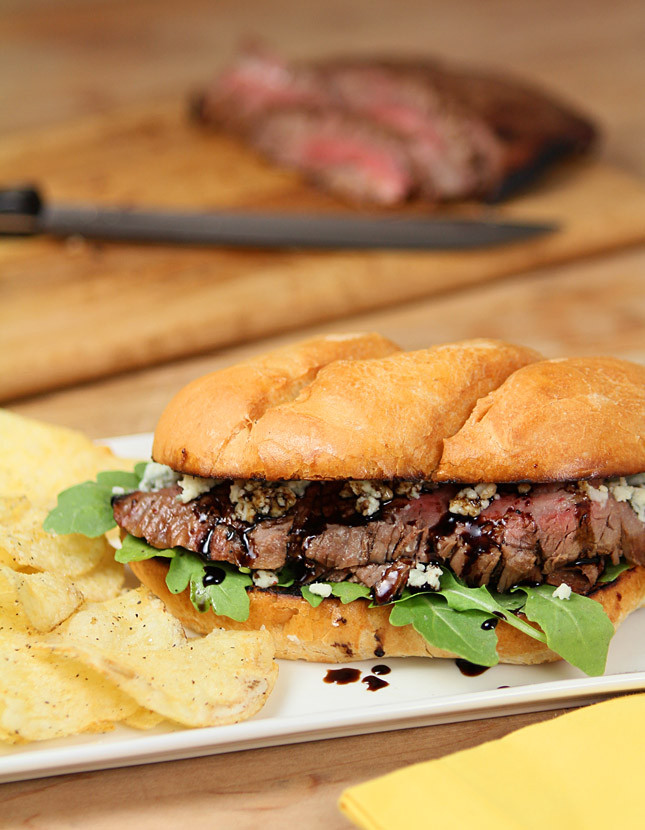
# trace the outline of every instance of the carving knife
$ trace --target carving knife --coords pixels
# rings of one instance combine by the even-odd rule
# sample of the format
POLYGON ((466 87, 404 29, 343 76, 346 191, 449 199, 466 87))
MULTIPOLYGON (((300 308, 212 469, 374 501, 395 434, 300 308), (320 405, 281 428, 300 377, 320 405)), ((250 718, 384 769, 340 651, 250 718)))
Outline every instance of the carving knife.
POLYGON ((259 248, 463 250, 518 242, 558 230, 554 223, 418 217, 367 216, 363 214, 313 214, 222 210, 209 212, 160 210, 116 209, 93 206, 48 204, 35 187, 0 190, 0 235, 23 235, 46 234, 59 237, 80 236, 92 239, 164 244, 205 245, 259 248))

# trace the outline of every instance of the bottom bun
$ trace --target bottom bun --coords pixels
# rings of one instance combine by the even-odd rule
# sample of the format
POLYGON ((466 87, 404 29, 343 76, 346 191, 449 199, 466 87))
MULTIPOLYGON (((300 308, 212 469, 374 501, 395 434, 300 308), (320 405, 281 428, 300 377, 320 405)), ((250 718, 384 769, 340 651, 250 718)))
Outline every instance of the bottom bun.
MULTIPOLYGON (((238 622, 210 611, 201 614, 191 603, 188 589, 180 594, 171 594, 164 582, 169 566, 156 558, 129 564, 135 575, 166 604, 169 611, 191 630, 205 634, 217 628, 244 630, 267 629, 274 638, 277 658, 332 663, 386 657, 420 656, 455 658, 453 653, 433 647, 409 625, 397 628, 389 623, 389 607, 369 608, 367 600, 357 600, 345 605, 335 598, 327 598, 315 609, 302 597, 267 589, 250 590, 250 614, 247 621, 238 622)), ((615 627, 645 600, 645 567, 639 566, 624 572, 615 581, 595 590, 590 596, 601 603, 615 627)), ((556 661, 562 659, 542 643, 529 637, 506 623, 499 622, 497 629, 499 662, 514 664, 533 664, 556 661)))

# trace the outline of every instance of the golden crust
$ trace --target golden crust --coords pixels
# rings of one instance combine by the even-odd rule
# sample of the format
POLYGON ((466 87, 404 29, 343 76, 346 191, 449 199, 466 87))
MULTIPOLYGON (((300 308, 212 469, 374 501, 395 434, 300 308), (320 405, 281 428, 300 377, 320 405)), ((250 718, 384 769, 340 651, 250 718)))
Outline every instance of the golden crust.
POLYGON ((478 402, 464 426, 452 437, 445 440, 443 456, 434 477, 437 481, 481 482, 530 481, 534 482, 575 480, 599 476, 626 475, 645 471, 645 367, 622 360, 603 357, 588 357, 541 361, 524 367, 513 374, 497 389, 478 402))
POLYGON ((403 352, 379 335, 363 335, 337 339, 323 338, 294 345, 194 381, 171 401, 157 426, 153 451, 155 460, 187 473, 213 478, 338 479, 429 478, 439 461, 444 439, 459 431, 479 398, 496 388, 513 372, 540 357, 533 350, 492 340, 470 340, 414 352, 403 352))
POLYGON ((254 424, 271 408, 292 400, 312 381, 324 366, 341 359, 353 360, 384 357, 398 351, 400 347, 378 334, 362 333, 319 337, 282 348, 199 378, 179 391, 164 410, 156 428, 153 449, 153 459, 178 471, 205 477, 262 477, 262 467, 255 454, 250 434, 254 424))
MULTIPOLYGON (((251 606, 249 619, 242 623, 208 612, 201 614, 190 602, 188 590, 175 596, 168 591, 165 581, 168 566, 158 559, 130 563, 139 580, 164 601, 169 611, 191 629, 204 634, 216 628, 243 630, 267 629, 273 635, 277 658, 318 662, 343 662, 384 657, 418 656, 425 657, 452 657, 456 656, 431 646, 410 626, 396 627, 389 624, 389 608, 369 608, 367 601, 359 600, 344 605, 334 598, 325 599, 315 610, 301 597, 264 590, 251 591, 251 606)), ((616 628, 627 615, 640 606, 645 598, 645 567, 636 567, 623 573, 615 582, 597 589, 591 596, 602 604, 616 628)), ((501 663, 532 664, 556 661, 562 659, 542 643, 528 637, 503 621, 497 625, 499 658, 501 663)))

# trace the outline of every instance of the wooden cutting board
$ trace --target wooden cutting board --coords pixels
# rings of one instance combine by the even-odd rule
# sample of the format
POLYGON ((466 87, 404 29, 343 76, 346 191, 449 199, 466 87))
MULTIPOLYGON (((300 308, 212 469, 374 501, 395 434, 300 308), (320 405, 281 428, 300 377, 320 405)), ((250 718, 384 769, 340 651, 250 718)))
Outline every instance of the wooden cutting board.
MULTIPOLYGON (((471 252, 281 252, 153 246, 42 239, 0 240, 0 400, 5 400, 175 358, 378 307, 382 307, 645 241, 645 184, 601 162, 593 160, 560 167, 536 189, 499 209, 511 217, 561 222, 560 232, 527 242, 471 252)), ((178 102, 162 103, 4 140, 0 145, 0 183, 37 182, 52 201, 90 201, 107 205, 340 211, 348 208, 304 185, 297 175, 272 168, 236 142, 189 125, 178 102)), ((489 209, 466 205, 461 211, 475 216, 489 209)))

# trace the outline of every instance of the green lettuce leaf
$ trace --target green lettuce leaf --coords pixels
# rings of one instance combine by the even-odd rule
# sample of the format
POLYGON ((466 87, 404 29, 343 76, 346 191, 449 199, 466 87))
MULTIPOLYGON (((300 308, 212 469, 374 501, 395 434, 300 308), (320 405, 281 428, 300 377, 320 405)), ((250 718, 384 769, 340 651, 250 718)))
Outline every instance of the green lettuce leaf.
POLYGON ((392 607, 389 620, 392 625, 401 626, 410 624, 430 644, 455 654, 473 663, 484 666, 492 666, 498 663, 498 656, 496 651, 497 637, 494 629, 483 629, 482 624, 491 616, 487 612, 476 610, 457 611, 449 606, 445 599, 437 593, 424 593, 408 596, 404 601, 395 603, 392 607))
POLYGON ((340 599, 342 604, 346 604, 360 598, 370 598, 370 589, 361 584, 348 582, 330 583, 332 587, 332 595, 340 599))
POLYGON ((511 613, 494 599, 486 587, 471 588, 460 581, 451 571, 445 569, 440 579, 441 587, 440 593, 447 601, 449 606, 457 611, 479 610, 487 612, 488 618, 502 614, 502 618, 509 624, 531 637, 542 642, 546 642, 546 637, 544 633, 539 631, 511 613))
POLYGON ((603 584, 612 582, 618 578, 621 574, 632 567, 632 566, 623 561, 615 565, 608 565, 601 576, 598 581, 603 584))
POLYGON ((198 556, 182 549, 178 554, 171 559, 166 577, 166 584, 170 592, 174 594, 180 593, 187 589, 192 582, 197 581, 201 582, 205 573, 204 563, 198 556))
POLYGON ((157 556, 169 558, 177 556, 183 552, 181 548, 166 549, 162 550, 152 547, 143 540, 132 536, 128 534, 122 541, 121 548, 115 551, 115 560, 120 563, 124 564, 135 561, 143 561, 157 556))
POLYGON ((108 471, 99 473, 95 482, 88 481, 62 491, 58 496, 57 505, 49 514, 42 525, 46 532, 58 534, 78 533, 93 539, 102 535, 116 526, 113 515, 111 501, 114 487, 122 488, 126 493, 137 489, 145 466, 145 462, 136 465, 134 472, 116 471, 108 471))
POLYGON ((309 586, 301 586, 301 593, 304 599, 314 608, 318 607, 324 598, 317 594, 312 593, 309 586))
POLYGON ((614 633, 614 627, 604 610, 601 604, 587 597, 572 593, 568 600, 564 600, 553 596, 555 587, 542 585, 530 588, 519 588, 527 597, 523 612, 528 619, 538 624, 546 636, 546 642, 549 647, 571 664, 592 676, 602 675, 605 669, 609 645, 614 633))
POLYGON ((248 619, 250 607, 246 588, 252 585, 251 573, 244 573, 234 566, 226 563, 208 563, 203 560, 199 556, 180 547, 163 550, 155 549, 143 540, 127 535, 122 542, 122 547, 115 552, 115 559, 122 563, 144 560, 159 556, 171 559, 165 581, 170 593, 178 594, 190 587, 190 600, 198 611, 205 612, 211 607, 217 614, 239 621, 248 619), (203 579, 207 572, 209 564, 224 572, 224 578, 221 583, 204 586, 203 579))
POLYGON ((295 580, 295 569, 288 564, 286 564, 278 573, 278 580, 277 587, 290 587, 294 584, 295 580))
MULTIPOLYGON (((325 582, 326 585, 330 585, 331 589, 331 595, 339 599, 343 605, 361 598, 370 599, 370 589, 363 585, 355 583, 347 582, 333 583, 335 582, 325 582)), ((318 607, 324 598, 321 596, 312 592, 309 586, 302 586, 300 590, 302 595, 313 608, 318 607)))
MULTIPOLYGON (((210 607, 217 614, 242 622, 248 619, 250 611, 250 602, 246 588, 252 586, 252 579, 250 575, 241 573, 235 566, 225 563, 217 563, 216 567, 224 571, 225 575, 221 583, 204 586, 203 579, 205 572, 204 564, 198 557, 192 554, 182 554, 181 560, 188 557, 198 560, 201 570, 196 563, 190 565, 190 597, 193 604, 200 612, 206 612, 210 607)), ((177 561, 172 559, 171 567, 177 561)))

